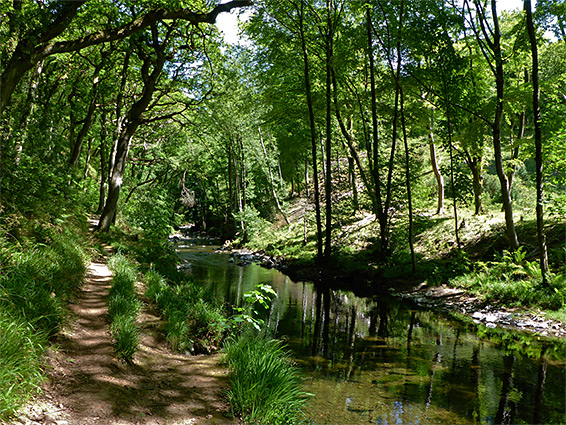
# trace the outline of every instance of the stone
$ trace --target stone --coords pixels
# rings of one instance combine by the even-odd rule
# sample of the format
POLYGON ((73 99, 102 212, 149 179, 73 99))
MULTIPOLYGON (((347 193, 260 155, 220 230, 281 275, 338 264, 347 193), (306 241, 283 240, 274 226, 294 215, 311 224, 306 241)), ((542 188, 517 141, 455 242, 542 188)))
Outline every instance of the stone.
POLYGON ((484 314, 480 312, 474 312, 472 316, 472 318, 479 320, 483 320, 485 318, 485 314, 484 314))

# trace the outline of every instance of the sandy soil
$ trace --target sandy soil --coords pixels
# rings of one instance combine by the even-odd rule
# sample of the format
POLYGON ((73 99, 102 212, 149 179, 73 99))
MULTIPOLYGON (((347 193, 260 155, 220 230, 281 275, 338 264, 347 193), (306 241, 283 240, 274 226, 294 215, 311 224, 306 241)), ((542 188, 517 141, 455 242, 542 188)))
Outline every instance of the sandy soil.
POLYGON ((44 393, 22 412, 15 424, 35 425, 40 424, 75 425, 120 425, 141 424, 145 425, 236 424, 236 420, 230 417, 228 404, 222 400, 222 393, 228 386, 226 371, 220 364, 219 355, 193 356, 173 353, 168 350, 159 335, 160 320, 147 304, 140 316, 143 332, 142 340, 133 365, 126 365, 115 358, 106 316, 106 298, 110 287, 111 273, 104 262, 93 262, 89 266, 84 285, 81 292, 70 308, 74 317, 68 329, 57 338, 54 348, 49 351, 49 378, 45 385, 44 393))

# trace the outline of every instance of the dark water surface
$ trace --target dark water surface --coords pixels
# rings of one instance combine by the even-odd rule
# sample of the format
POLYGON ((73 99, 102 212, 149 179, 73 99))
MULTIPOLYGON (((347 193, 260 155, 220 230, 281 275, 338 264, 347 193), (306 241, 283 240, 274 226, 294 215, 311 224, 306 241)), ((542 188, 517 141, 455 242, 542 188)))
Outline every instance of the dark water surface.
POLYGON ((211 240, 195 238, 178 241, 178 255, 192 264, 188 273, 220 301, 229 305, 241 305, 243 294, 261 283, 269 283, 278 294, 265 318, 267 324, 276 337, 285 340, 303 369, 307 391, 314 394, 309 407, 315 424, 532 424, 566 424, 566 356, 564 345, 550 344, 525 335, 519 342, 515 334, 503 333, 487 338, 485 329, 468 329, 462 324, 429 311, 416 310, 411 306, 389 297, 359 298, 350 292, 329 290, 317 291, 312 283, 294 282, 278 271, 265 269, 255 264, 243 267, 230 263, 228 254, 214 252, 219 247, 211 240))

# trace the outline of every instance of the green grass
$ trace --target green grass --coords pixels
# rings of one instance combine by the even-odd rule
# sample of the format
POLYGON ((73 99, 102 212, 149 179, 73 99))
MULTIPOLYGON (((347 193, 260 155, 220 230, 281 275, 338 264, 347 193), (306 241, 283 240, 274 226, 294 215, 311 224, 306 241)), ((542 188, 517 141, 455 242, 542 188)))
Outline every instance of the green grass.
POLYGON ((303 409, 310 395, 303 390, 301 377, 298 369, 293 363, 289 353, 280 341, 245 334, 236 338, 230 339, 224 347, 226 362, 230 371, 231 387, 227 394, 234 414, 240 416, 246 423, 255 424, 297 424, 306 421, 303 409))
POLYGON ((69 317, 66 305, 83 281, 87 258, 84 231, 77 223, 62 221, 57 225, 46 223, 32 225, 30 220, 26 225, 9 231, 19 234, 19 240, 13 239, 12 235, 0 227, 0 420, 7 420, 17 414, 17 410, 39 391, 44 378, 43 355, 49 339, 58 333, 69 317))
POLYGON ((134 355, 138 348, 140 336, 140 328, 136 320, 138 314, 141 309, 141 301, 136 297, 135 287, 135 283, 137 276, 137 271, 133 264, 123 254, 117 254, 110 258, 108 265, 113 274, 112 285, 109 293, 108 302, 108 318, 116 352, 116 356, 128 363, 131 363, 134 355))
POLYGON ((190 351, 196 353, 209 353, 218 350, 228 327, 228 322, 222 309, 212 301, 202 300, 205 296, 202 288, 189 281, 182 281, 178 283, 169 282, 157 272, 150 270, 145 274, 146 290, 145 295, 156 303, 166 321, 164 332, 167 341, 171 348, 178 351, 190 351))
POLYGON ((15 415, 18 409, 41 390, 41 384, 44 380, 42 357, 46 343, 45 334, 37 333, 32 326, 21 319, 16 319, 0 309, 0 421, 7 420, 15 415))

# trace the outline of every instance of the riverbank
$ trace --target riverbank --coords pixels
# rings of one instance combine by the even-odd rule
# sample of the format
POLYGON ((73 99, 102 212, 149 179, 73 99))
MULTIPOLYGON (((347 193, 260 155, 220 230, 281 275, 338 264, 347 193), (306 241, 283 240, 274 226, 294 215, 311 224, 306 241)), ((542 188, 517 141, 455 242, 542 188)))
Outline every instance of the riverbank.
MULTIPOLYGON (((536 234, 533 221, 524 220, 517 227, 524 246, 516 253, 508 253, 505 249, 505 238, 503 234, 503 217, 501 213, 491 213, 485 216, 464 216, 466 223, 460 233, 461 247, 460 252, 451 242, 450 223, 441 217, 432 220, 435 225, 424 226, 416 237, 417 271, 413 273, 407 252, 400 251, 387 263, 378 262, 372 246, 372 235, 378 234, 377 223, 364 216, 340 231, 339 235, 348 234, 335 246, 331 259, 317 263, 314 257, 314 241, 308 237, 307 245, 297 233, 298 222, 287 227, 275 228, 250 242, 243 248, 233 248, 234 262, 244 265, 252 262, 281 270, 295 281, 322 282, 331 288, 349 290, 360 296, 377 296, 386 292, 396 297, 411 301, 419 308, 441 310, 446 314, 489 328, 500 328, 527 332, 539 337, 566 338, 566 286, 564 274, 556 273, 548 288, 541 287, 536 261, 536 234)), ((565 220, 553 220, 546 225, 551 264, 555 272, 564 271, 563 249, 566 226, 565 220)))
MULTIPOLYGON (((175 243, 180 258, 191 264, 188 274, 222 303, 235 306, 246 302, 244 294, 259 283, 272 285, 278 296, 262 317, 275 337, 285 340, 302 370, 307 392, 314 394, 309 411, 317 423, 359 423, 399 421, 410 423, 415 418, 426 418, 426 423, 471 423, 478 420, 487 422, 507 408, 499 406, 499 399, 507 399, 507 393, 521 394, 521 404, 513 411, 517 422, 532 423, 533 412, 538 409, 531 401, 539 400, 547 413, 543 414, 547 423, 558 423, 553 412, 563 412, 563 402, 553 402, 555 395, 563 394, 564 345, 558 341, 534 337, 523 332, 507 332, 476 325, 471 321, 453 320, 438 309, 415 308, 413 302, 393 299, 389 295, 358 297, 349 290, 334 290, 307 282, 295 282, 276 270, 249 264, 251 257, 249 251, 237 253, 221 250, 220 241, 190 236, 175 243), (538 365, 547 362, 545 395, 544 401, 536 388, 538 365), (514 376, 512 390, 501 386, 511 368, 514 376), (514 367, 507 364, 514 360, 514 367)), ((262 255, 254 255, 258 262, 263 262, 262 255)))

